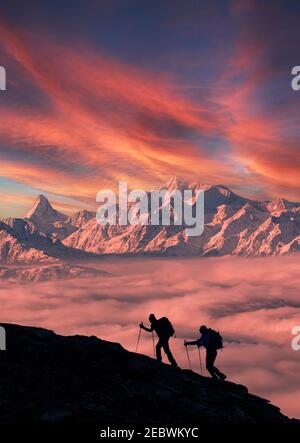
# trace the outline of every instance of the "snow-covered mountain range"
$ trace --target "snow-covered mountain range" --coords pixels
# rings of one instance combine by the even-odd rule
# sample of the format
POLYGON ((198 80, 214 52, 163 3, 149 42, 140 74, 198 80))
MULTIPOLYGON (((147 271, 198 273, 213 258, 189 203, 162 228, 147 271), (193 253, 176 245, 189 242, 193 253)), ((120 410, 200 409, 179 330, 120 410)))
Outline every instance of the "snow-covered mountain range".
POLYGON ((42 282, 52 280, 63 280, 82 277, 86 278, 90 277, 93 278, 110 276, 107 272, 84 266, 67 264, 58 262, 54 264, 37 264, 29 266, 0 266, 0 279, 8 279, 23 283, 30 282, 42 282))
POLYGON ((61 260, 80 259, 101 254, 147 254, 177 256, 217 256, 228 255, 261 256, 289 254, 300 250, 300 204, 281 199, 273 201, 255 201, 238 195, 223 185, 214 186, 197 183, 188 183, 180 179, 174 178, 163 188, 171 190, 178 189, 205 190, 205 226, 203 234, 197 237, 187 237, 184 226, 121 225, 98 225, 94 212, 83 210, 69 216, 55 210, 44 195, 39 196, 33 207, 24 219, 9 218, 0 220, 0 260, 8 262, 37 262, 56 263, 61 260))

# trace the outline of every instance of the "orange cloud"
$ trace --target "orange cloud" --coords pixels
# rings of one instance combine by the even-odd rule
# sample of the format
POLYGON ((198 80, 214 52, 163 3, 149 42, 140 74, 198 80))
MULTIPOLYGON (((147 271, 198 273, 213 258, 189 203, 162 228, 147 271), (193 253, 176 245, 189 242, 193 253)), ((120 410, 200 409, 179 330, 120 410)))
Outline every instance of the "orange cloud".
MULTIPOLYGON (((238 42, 236 49, 223 74, 219 80, 218 85, 230 85, 230 90, 224 89, 215 99, 218 104, 228 116, 227 122, 224 128, 224 136, 228 141, 232 149, 232 157, 243 164, 250 174, 247 178, 249 185, 258 186, 265 190, 265 195, 295 199, 299 199, 300 177, 300 144, 294 134, 297 127, 295 119, 298 110, 293 100, 283 100, 276 102, 276 94, 280 95, 282 91, 278 85, 278 92, 274 87, 278 81, 278 67, 266 63, 269 49, 267 40, 258 45, 255 39, 248 40, 244 38, 238 42)), ((281 88, 289 88, 287 72, 287 82, 281 88)))
MULTIPOLYGON (((35 185, 35 180, 41 177, 47 190, 73 196, 78 178, 83 189, 77 191, 78 198, 88 194, 93 198, 99 187, 105 184, 114 183, 120 179, 127 179, 133 185, 151 186, 171 175, 190 175, 220 177, 220 166, 198 142, 202 135, 212 136, 221 129, 215 116, 200 106, 171 92, 170 79, 157 77, 83 48, 77 51, 47 43, 41 48, 33 48, 20 32, 1 24, 0 35, 7 51, 31 77, 36 87, 46 95, 51 105, 46 113, 31 109, 25 114, 13 108, 3 110, 3 117, 0 123, 0 135, 21 150, 20 159, 28 154, 28 163, 38 157, 45 156, 45 161, 40 160, 35 168, 35 179, 27 168, 21 172, 21 178, 26 184, 35 185), (53 161, 62 161, 62 175, 59 167, 51 166, 53 161), (57 172, 60 178, 59 183, 55 177, 57 172), (80 177, 75 177, 78 169, 80 177)), ((8 172, 10 178, 18 179, 11 166, 8 172)))
POLYGON ((88 49, 88 45, 76 44, 76 49, 55 44, 46 39, 36 42, 29 34, 0 22, 0 37, 8 56, 19 64, 20 76, 25 72, 31 80, 35 90, 40 92, 47 106, 36 107, 12 104, 0 107, 2 117, 0 121, 0 138, 10 148, 4 154, 2 164, 3 176, 45 191, 84 200, 91 204, 99 187, 115 187, 119 180, 127 180, 132 187, 150 188, 164 181, 172 174, 208 182, 239 186, 245 183, 244 170, 248 171, 249 184, 260 185, 272 196, 283 190, 285 195, 297 197, 299 158, 295 149, 287 146, 278 128, 278 119, 260 113, 254 117, 253 111, 258 105, 256 91, 271 76, 268 69, 253 69, 247 74, 248 67, 263 56, 266 49, 264 45, 258 46, 240 41, 233 56, 216 86, 227 86, 224 90, 216 88, 218 94, 205 106, 180 95, 174 87, 171 76, 160 76, 128 65, 101 53, 88 49), (214 151, 212 147, 216 138, 219 148, 214 151), (241 81, 234 83, 240 77, 241 81))

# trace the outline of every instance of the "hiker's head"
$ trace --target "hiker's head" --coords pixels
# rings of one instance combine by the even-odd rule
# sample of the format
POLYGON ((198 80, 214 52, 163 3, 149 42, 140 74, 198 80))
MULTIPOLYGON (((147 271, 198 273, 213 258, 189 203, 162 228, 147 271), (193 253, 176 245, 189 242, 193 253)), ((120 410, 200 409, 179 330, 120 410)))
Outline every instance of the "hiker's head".
POLYGON ((156 319, 155 315, 154 314, 150 314, 149 317, 150 324, 151 323, 153 323, 156 319))
POLYGON ((199 330, 201 334, 205 333, 208 329, 205 325, 201 325, 203 326, 200 326, 199 330))

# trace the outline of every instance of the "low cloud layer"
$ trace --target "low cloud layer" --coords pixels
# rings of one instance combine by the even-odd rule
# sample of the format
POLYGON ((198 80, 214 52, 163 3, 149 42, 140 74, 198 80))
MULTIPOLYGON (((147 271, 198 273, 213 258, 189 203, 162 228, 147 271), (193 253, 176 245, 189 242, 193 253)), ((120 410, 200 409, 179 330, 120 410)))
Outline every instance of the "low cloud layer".
MULTIPOLYGON (((78 334, 96 335, 107 340, 119 342, 129 350, 134 350, 138 333, 138 323, 143 320, 146 324, 149 313, 154 312, 159 316, 166 315, 171 319, 176 330, 176 338, 172 339, 172 347, 181 366, 187 367, 186 357, 183 346, 183 339, 196 338, 200 324, 206 324, 220 331, 225 339, 225 350, 219 354, 218 363, 231 380, 248 386, 252 392, 268 398, 280 406, 284 413, 300 417, 299 397, 300 393, 299 366, 300 353, 291 349, 291 329, 300 322, 299 309, 300 264, 295 256, 290 257, 251 259, 235 258, 185 259, 108 259, 94 266, 111 273, 112 277, 105 277, 29 285, 19 285, 6 282, 1 286, 2 321, 45 327, 62 334, 78 334)), ((151 335, 144 332, 141 339, 139 352, 153 356, 151 335)), ((190 349, 194 371, 199 369, 198 355, 195 349, 190 349)))

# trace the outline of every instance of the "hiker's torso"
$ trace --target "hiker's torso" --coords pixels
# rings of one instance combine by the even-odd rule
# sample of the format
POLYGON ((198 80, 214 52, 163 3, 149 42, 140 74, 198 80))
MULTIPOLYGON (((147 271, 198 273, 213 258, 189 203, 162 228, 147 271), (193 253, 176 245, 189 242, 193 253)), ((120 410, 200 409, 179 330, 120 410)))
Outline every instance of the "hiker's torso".
POLYGON ((212 329, 208 329, 204 334, 203 332, 198 342, 208 350, 214 350, 216 349, 215 345, 213 341, 213 335, 214 331, 212 329))
POLYGON ((164 324, 159 320, 162 320, 163 319, 159 319, 157 320, 156 320, 151 324, 153 328, 154 332, 155 331, 159 338, 163 338, 167 339, 171 337, 168 335, 168 331, 166 331, 164 324))

